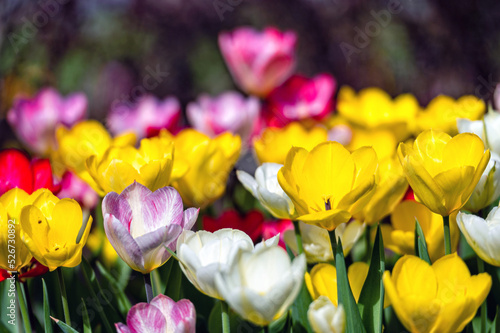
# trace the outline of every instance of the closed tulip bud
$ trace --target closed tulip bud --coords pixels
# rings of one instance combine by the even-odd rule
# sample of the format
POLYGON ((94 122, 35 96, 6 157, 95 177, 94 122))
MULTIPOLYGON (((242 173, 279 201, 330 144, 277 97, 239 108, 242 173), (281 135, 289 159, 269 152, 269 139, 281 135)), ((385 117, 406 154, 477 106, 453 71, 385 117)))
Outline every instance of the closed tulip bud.
POLYGON ((324 333, 328 332, 335 333, 344 333, 346 324, 344 307, 342 305, 336 306, 325 296, 321 296, 310 304, 307 314, 311 327, 315 333, 324 333))

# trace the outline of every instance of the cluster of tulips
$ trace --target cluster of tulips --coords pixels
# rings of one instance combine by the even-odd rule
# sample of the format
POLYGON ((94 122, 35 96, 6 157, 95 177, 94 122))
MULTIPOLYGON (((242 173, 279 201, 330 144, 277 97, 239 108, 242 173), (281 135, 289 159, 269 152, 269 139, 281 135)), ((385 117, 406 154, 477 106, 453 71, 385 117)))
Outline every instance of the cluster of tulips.
MULTIPOLYGON (((244 27, 220 35, 219 46, 234 81, 245 94, 231 90, 215 97, 203 95, 186 106, 184 119, 179 100, 171 96, 162 100, 146 95, 132 105, 116 105, 108 112, 106 123, 86 119, 87 99, 81 92, 63 96, 53 88, 44 88, 34 97, 18 96, 6 117, 21 144, 34 158, 15 148, 0 150, 0 280, 15 279, 24 330, 28 333, 40 326, 50 333, 56 324, 65 332, 101 330, 124 332, 224 332, 237 331, 308 332, 375 332, 403 330, 414 332, 460 332, 468 327, 475 332, 498 332, 500 321, 487 303, 498 302, 500 251, 500 214, 497 207, 500 195, 500 114, 475 96, 452 97, 438 96, 423 108, 411 93, 392 97, 376 87, 358 91, 342 86, 335 99, 336 81, 326 72, 310 78, 294 74, 296 34, 271 28, 260 31, 244 27), (86 299, 73 299, 74 290, 64 287, 71 283, 83 283, 86 291, 98 305, 91 309, 86 299), (134 275, 143 275, 143 292, 130 290, 134 275), (56 270, 60 295, 46 283, 50 273, 56 270), (100 285, 110 286, 114 294, 106 296, 100 285), (35 312, 30 305, 40 299, 44 302, 35 312), (43 289, 28 288, 41 279, 43 289), (88 315, 95 310, 100 317, 88 315)), ((12 329, 2 318, 2 328, 12 329)), ((1 304, 9 301, 6 292, 1 304)))

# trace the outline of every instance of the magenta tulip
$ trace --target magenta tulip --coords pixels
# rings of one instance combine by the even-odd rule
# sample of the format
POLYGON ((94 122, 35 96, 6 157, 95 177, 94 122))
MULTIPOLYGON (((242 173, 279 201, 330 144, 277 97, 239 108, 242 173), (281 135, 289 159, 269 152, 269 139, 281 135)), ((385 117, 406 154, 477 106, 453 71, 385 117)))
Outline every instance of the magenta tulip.
POLYGON ((233 78, 240 88, 248 93, 260 96, 265 96, 273 89, 281 84, 290 76, 294 69, 295 65, 295 56, 296 34, 290 31, 282 32, 274 28, 267 28, 260 32, 248 27, 242 27, 228 33, 221 33, 219 36, 219 45, 220 49, 233 78))
POLYGON ((196 313, 194 305, 188 299, 182 299, 177 302, 166 296, 160 294, 153 299, 150 303, 139 303, 133 306, 129 311, 127 317, 127 325, 120 323, 115 324, 118 333, 154 333, 159 332, 194 333, 196 328, 196 313))

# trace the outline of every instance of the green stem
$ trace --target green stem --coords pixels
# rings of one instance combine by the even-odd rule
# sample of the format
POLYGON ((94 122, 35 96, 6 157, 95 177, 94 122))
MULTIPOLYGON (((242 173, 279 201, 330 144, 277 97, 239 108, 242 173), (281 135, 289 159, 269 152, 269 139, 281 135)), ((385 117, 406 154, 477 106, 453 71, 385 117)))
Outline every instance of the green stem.
POLYGON ((299 255, 303 253, 304 253, 302 238, 299 226, 299 221, 293 221, 294 228, 295 232, 295 235, 297 243, 298 253, 299 255))
POLYGON ((225 301, 221 301, 221 310, 222 328, 222 332, 225 333, 229 333, 230 331, 230 324, 229 319, 228 306, 226 302, 225 301))
MULTIPOLYGON (((481 328, 480 332, 482 333, 486 333, 487 317, 487 306, 486 299, 485 299, 481 306, 481 328)), ((477 261, 478 273, 483 273, 485 270, 484 265, 484 261, 480 258, 477 255, 477 261)))
POLYGON ((32 331, 30 320, 26 305, 24 289, 21 282, 19 281, 18 276, 19 275, 15 274, 16 287, 18 291, 17 293, 19 302, 19 308, 21 312, 25 330, 27 333, 31 333, 32 331))
POLYGON ((146 292, 147 302, 149 303, 152 301, 153 297, 153 291, 151 281, 151 277, 150 273, 146 273, 148 274, 143 274, 145 287, 146 292))
POLYGON ((70 326, 71 326, 71 322, 69 309, 68 302, 65 285, 61 267, 57 268, 57 273, 60 290, 63 308, 65 320, 65 323, 70 326))
POLYGON ((444 235, 445 251, 445 255, 451 254, 451 248, 450 233, 449 216, 443 216, 444 235))

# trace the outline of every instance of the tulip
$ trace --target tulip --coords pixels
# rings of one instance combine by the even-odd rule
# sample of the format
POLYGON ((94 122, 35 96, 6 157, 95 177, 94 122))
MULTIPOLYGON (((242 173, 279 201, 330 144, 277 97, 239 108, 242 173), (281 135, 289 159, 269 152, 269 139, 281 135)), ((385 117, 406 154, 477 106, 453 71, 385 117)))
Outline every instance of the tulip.
POLYGON ((399 259, 396 263, 392 273, 386 271, 383 276, 383 280, 386 294, 391 302, 396 314, 400 321, 409 331, 418 333, 431 332, 449 333, 462 331, 475 315, 478 308, 484 301, 490 290, 492 283, 491 277, 486 273, 471 276, 467 267, 460 257, 455 253, 443 257, 431 265, 419 258, 411 255, 407 255, 399 259))
POLYGON ((223 212, 221 216, 216 219, 206 215, 203 218, 203 230, 210 232, 214 232, 218 230, 228 228, 240 230, 246 233, 251 238, 253 242, 257 242, 262 237, 262 226, 264 222, 264 216, 260 211, 254 210, 249 212, 242 217, 236 210, 228 210, 223 212))
POLYGON ((485 103, 480 99, 471 95, 463 96, 456 100, 448 96, 439 95, 430 102, 424 111, 418 113, 416 120, 416 133, 426 130, 431 129, 443 131, 452 136, 458 134, 457 123, 457 118, 463 118, 471 120, 480 120, 485 111, 485 103))
POLYGON ((408 183, 406 179, 400 164, 397 158, 386 158, 380 162, 377 172, 376 182, 377 186, 374 194, 370 201, 365 205, 359 213, 355 214, 355 218, 368 224, 371 225, 382 220, 386 216, 390 214, 401 200, 405 194, 408 187, 408 183))
MULTIPOLYGON (((396 206, 391 215, 391 225, 385 224, 381 225, 381 229, 384 241, 384 246, 389 249, 398 254, 415 254, 414 243, 415 245, 415 219, 418 220, 426 241, 428 253, 432 262, 440 258, 445 254, 443 246, 444 240, 443 217, 430 211, 427 207, 415 201, 407 200, 400 203, 396 206)), ((456 251, 459 242, 460 234, 453 213, 450 219, 451 246, 452 252, 456 251)))
POLYGON ((289 230, 294 230, 294 226, 291 220, 285 219, 280 220, 275 220, 265 221, 262 226, 262 239, 269 239, 278 236, 279 238, 278 246, 283 247, 281 248, 286 249, 286 246, 284 238, 285 233, 289 230))
POLYGON ((140 183, 153 191, 168 185, 175 179, 179 178, 187 172, 187 165, 179 163, 174 166, 174 144, 171 139, 163 136, 159 136, 147 139, 142 139, 138 149, 132 146, 110 146, 102 156, 97 155, 93 155, 88 158, 86 162, 88 172, 95 182, 94 189, 102 196, 110 192, 114 192, 121 193, 124 189, 135 181, 140 183))
MULTIPOLYGON (((320 227, 304 223, 299 221, 299 227, 302 238, 303 247, 308 263, 326 262, 334 260, 330 237, 328 231, 320 227)), ((341 239, 343 246, 344 255, 348 254, 354 245, 363 233, 365 229, 365 224, 361 223, 355 220, 348 223, 344 223, 338 226, 335 230, 336 239, 341 239)), ((298 254, 298 248, 294 230, 286 230, 284 234, 285 241, 292 251, 298 254)))
POLYGON ((259 96, 265 96, 274 88, 278 86, 288 78, 292 72, 295 66, 295 54, 296 34, 290 31, 282 32, 274 28, 267 28, 260 32, 248 27, 242 27, 228 33, 224 32, 219 35, 219 46, 226 63, 233 78, 239 87, 247 93, 259 96))
POLYGON ((205 94, 200 96, 197 101, 189 103, 186 110, 188 119, 193 128, 211 137, 214 137, 227 131, 239 135, 244 143, 250 143, 250 138, 260 130, 259 122, 260 104, 258 99, 254 97, 245 98, 240 94, 234 91, 230 91, 213 98, 205 94))
MULTIPOLYGON (((186 174, 176 181, 173 182, 173 186, 179 191, 185 204, 204 208, 220 198, 224 193, 229 174, 239 157, 241 146, 241 140, 239 136, 234 136, 227 132, 223 133, 212 139, 205 135, 192 129, 185 129, 177 134, 173 139, 175 144, 176 159, 174 163, 174 169, 178 163, 184 163, 188 165, 189 169, 186 174)), ((169 133, 164 132, 159 135, 168 137, 169 133)))
POLYGON ((22 231, 22 240, 32 254, 42 265, 47 266, 51 272, 59 267, 74 267, 80 264, 82 255, 82 250, 87 240, 92 222, 92 217, 89 217, 87 221, 83 220, 83 216, 81 208, 75 200, 71 199, 59 199, 46 189, 42 189, 34 193, 34 199, 32 204, 26 206, 22 209, 20 218, 22 231))
POLYGON ((20 151, 15 149, 6 149, 0 151, 0 196, 15 187, 22 189, 29 194, 38 189, 42 188, 46 188, 54 192, 58 192, 60 188, 60 184, 55 184, 53 179, 52 170, 49 160, 45 159, 35 159, 31 161, 20 151))
POLYGON ((452 138, 447 133, 432 130, 428 130, 420 134, 412 145, 401 143, 398 148, 398 156, 408 181, 416 196, 416 200, 424 204, 432 211, 443 216, 447 216, 463 207, 471 195, 486 167, 490 157, 490 150, 484 151, 484 145, 479 137, 473 134, 466 133, 460 134, 452 138))
POLYGON ((373 194, 376 187, 375 178, 378 162, 375 151, 370 147, 363 147, 351 153, 340 144, 336 142, 326 142, 318 145, 309 152, 303 148, 292 148, 288 154, 284 165, 278 173, 278 181, 286 194, 291 198, 298 215, 297 219, 307 223, 314 224, 332 231, 337 226, 350 220, 353 214, 358 213, 368 202, 373 194))
MULTIPOLYGON (((180 262, 180 266, 185 275, 192 284, 201 292, 211 297, 219 299, 224 299, 215 286, 214 280, 216 272, 227 270, 236 253, 240 247, 250 251, 254 249, 253 241, 247 234, 242 231, 233 229, 221 229, 213 233, 204 230, 196 232, 186 230, 179 236, 176 252, 180 262)), ((269 239, 268 244, 276 243, 278 239, 269 239)))
POLYGON ((473 212, 477 212, 495 202, 500 196, 500 156, 493 152, 492 151, 490 160, 487 165, 471 196, 463 208, 473 212))
POLYGON ((318 333, 330 332, 335 333, 344 333, 346 324, 345 319, 345 312, 341 303, 337 308, 326 296, 321 296, 311 303, 308 309, 307 316, 313 332, 318 333))
POLYGON ((351 88, 346 86, 340 89, 337 99, 337 107, 339 114, 347 119, 353 124, 366 129, 383 129, 388 130, 394 133, 398 141, 404 140, 410 136, 413 131, 413 124, 418 111, 420 107, 416 98, 410 94, 402 94, 393 99, 388 94, 382 90, 377 88, 367 88, 362 90, 356 95, 355 91, 351 88))
POLYGON ((153 192, 139 183, 134 182, 121 193, 111 192, 103 198, 102 209, 104 220, 104 230, 111 244, 119 255, 131 268, 144 274, 149 273, 166 262, 172 256, 166 247, 173 251, 176 247, 177 238, 184 229, 190 229, 196 221, 199 209, 189 208, 183 211, 183 202, 178 192, 173 187, 163 187, 153 192))
POLYGON ((365 146, 372 146, 377 154, 378 158, 381 160, 393 157, 396 153, 397 146, 399 142, 397 141, 394 133, 388 130, 383 129, 373 130, 375 129, 368 130, 357 128, 353 128, 351 132, 352 137, 345 145, 350 152, 365 146))
POLYGON ((86 164, 86 159, 93 155, 102 156, 110 146, 125 146, 134 145, 136 140, 135 134, 129 133, 117 137, 113 139, 101 123, 93 120, 89 120, 78 123, 70 129, 63 127, 59 127, 56 132, 57 141, 59 146, 58 151, 53 154, 52 159, 54 166, 59 169, 58 173, 62 175, 66 169, 70 170, 87 183, 94 188, 98 186, 88 172, 86 164))
POLYGON ((27 247, 22 243, 22 226, 20 222, 20 218, 23 207, 33 204, 34 199, 44 190, 39 190, 30 195, 20 188, 14 188, 1 195, 0 200, 0 269, 11 271, 19 271, 24 267, 28 266, 32 258, 32 255, 27 247))
POLYGON ((288 79, 284 84, 272 91, 268 97, 267 110, 280 122, 284 125, 292 121, 302 120, 312 118, 320 120, 332 111, 332 100, 336 87, 336 83, 333 77, 328 74, 321 74, 311 79, 299 75, 295 75, 288 79))
POLYGON ((243 318, 257 325, 266 326, 272 321, 280 318, 294 301, 300 290, 306 268, 306 259, 304 254, 299 255, 292 262, 285 250, 277 246, 263 246, 251 252, 240 248, 231 262, 228 270, 218 272, 215 277, 216 288, 232 309, 243 318))
POLYGON ((485 114, 483 120, 478 120, 460 119, 462 118, 457 119, 457 126, 459 133, 467 133, 465 132, 473 133, 479 136, 485 144, 487 148, 499 155, 500 155, 500 137, 498 133, 498 129, 500 125, 500 113, 496 111, 490 109, 488 113, 485 114))
POLYGON ((255 174, 255 178, 243 171, 239 170, 236 171, 236 175, 245 188, 255 197, 270 214, 279 219, 290 219, 294 217, 295 213, 295 209, 291 199, 287 196, 278 183, 277 174, 282 165, 274 163, 264 163, 260 166, 256 168, 255 174))
POLYGON ((127 315, 127 325, 120 323, 116 323, 115 326, 118 333, 149 332, 165 332, 188 333, 194 333, 196 330, 196 313, 194 305, 187 299, 182 299, 176 302, 167 296, 159 294, 149 303, 139 303, 133 306, 129 311, 127 315))
POLYGON ((84 119, 86 115, 87 103, 86 96, 82 93, 74 93, 64 98, 54 88, 46 88, 39 91, 37 95, 31 99, 27 98, 19 97, 14 100, 13 107, 9 111, 7 115, 7 120, 21 141, 33 152, 40 155, 46 155, 56 148, 55 139, 55 135, 56 125, 61 124, 70 127, 80 120, 84 119))
POLYGON ((78 177, 71 171, 64 172, 60 185, 61 185, 61 191, 57 195, 60 199, 65 198, 72 198, 76 200, 83 208, 89 210, 94 209, 97 204, 99 197, 97 193, 85 182, 78 177))
POLYGON ((458 226, 468 243, 479 257, 490 264, 496 266, 500 266, 500 234, 499 230, 500 220, 500 214, 499 207, 494 207, 489 213, 485 219, 479 216, 468 214, 461 212, 457 214, 457 219, 458 226))
POLYGON ((162 129, 174 130, 181 115, 181 110, 179 102, 175 97, 168 97, 163 100, 159 100, 153 96, 148 95, 138 100, 134 105, 122 104, 112 109, 108 115, 107 120, 107 125, 114 136, 128 132, 134 132, 139 140, 156 134, 162 129))
POLYGON ((264 130, 259 138, 254 141, 254 147, 257 158, 260 164, 267 163, 274 163, 283 164, 289 150, 293 147, 302 147, 308 150, 310 150, 320 143, 327 141, 328 132, 325 128, 318 126, 308 129, 307 129, 297 122, 293 122, 282 128, 271 128, 269 127, 264 130))

